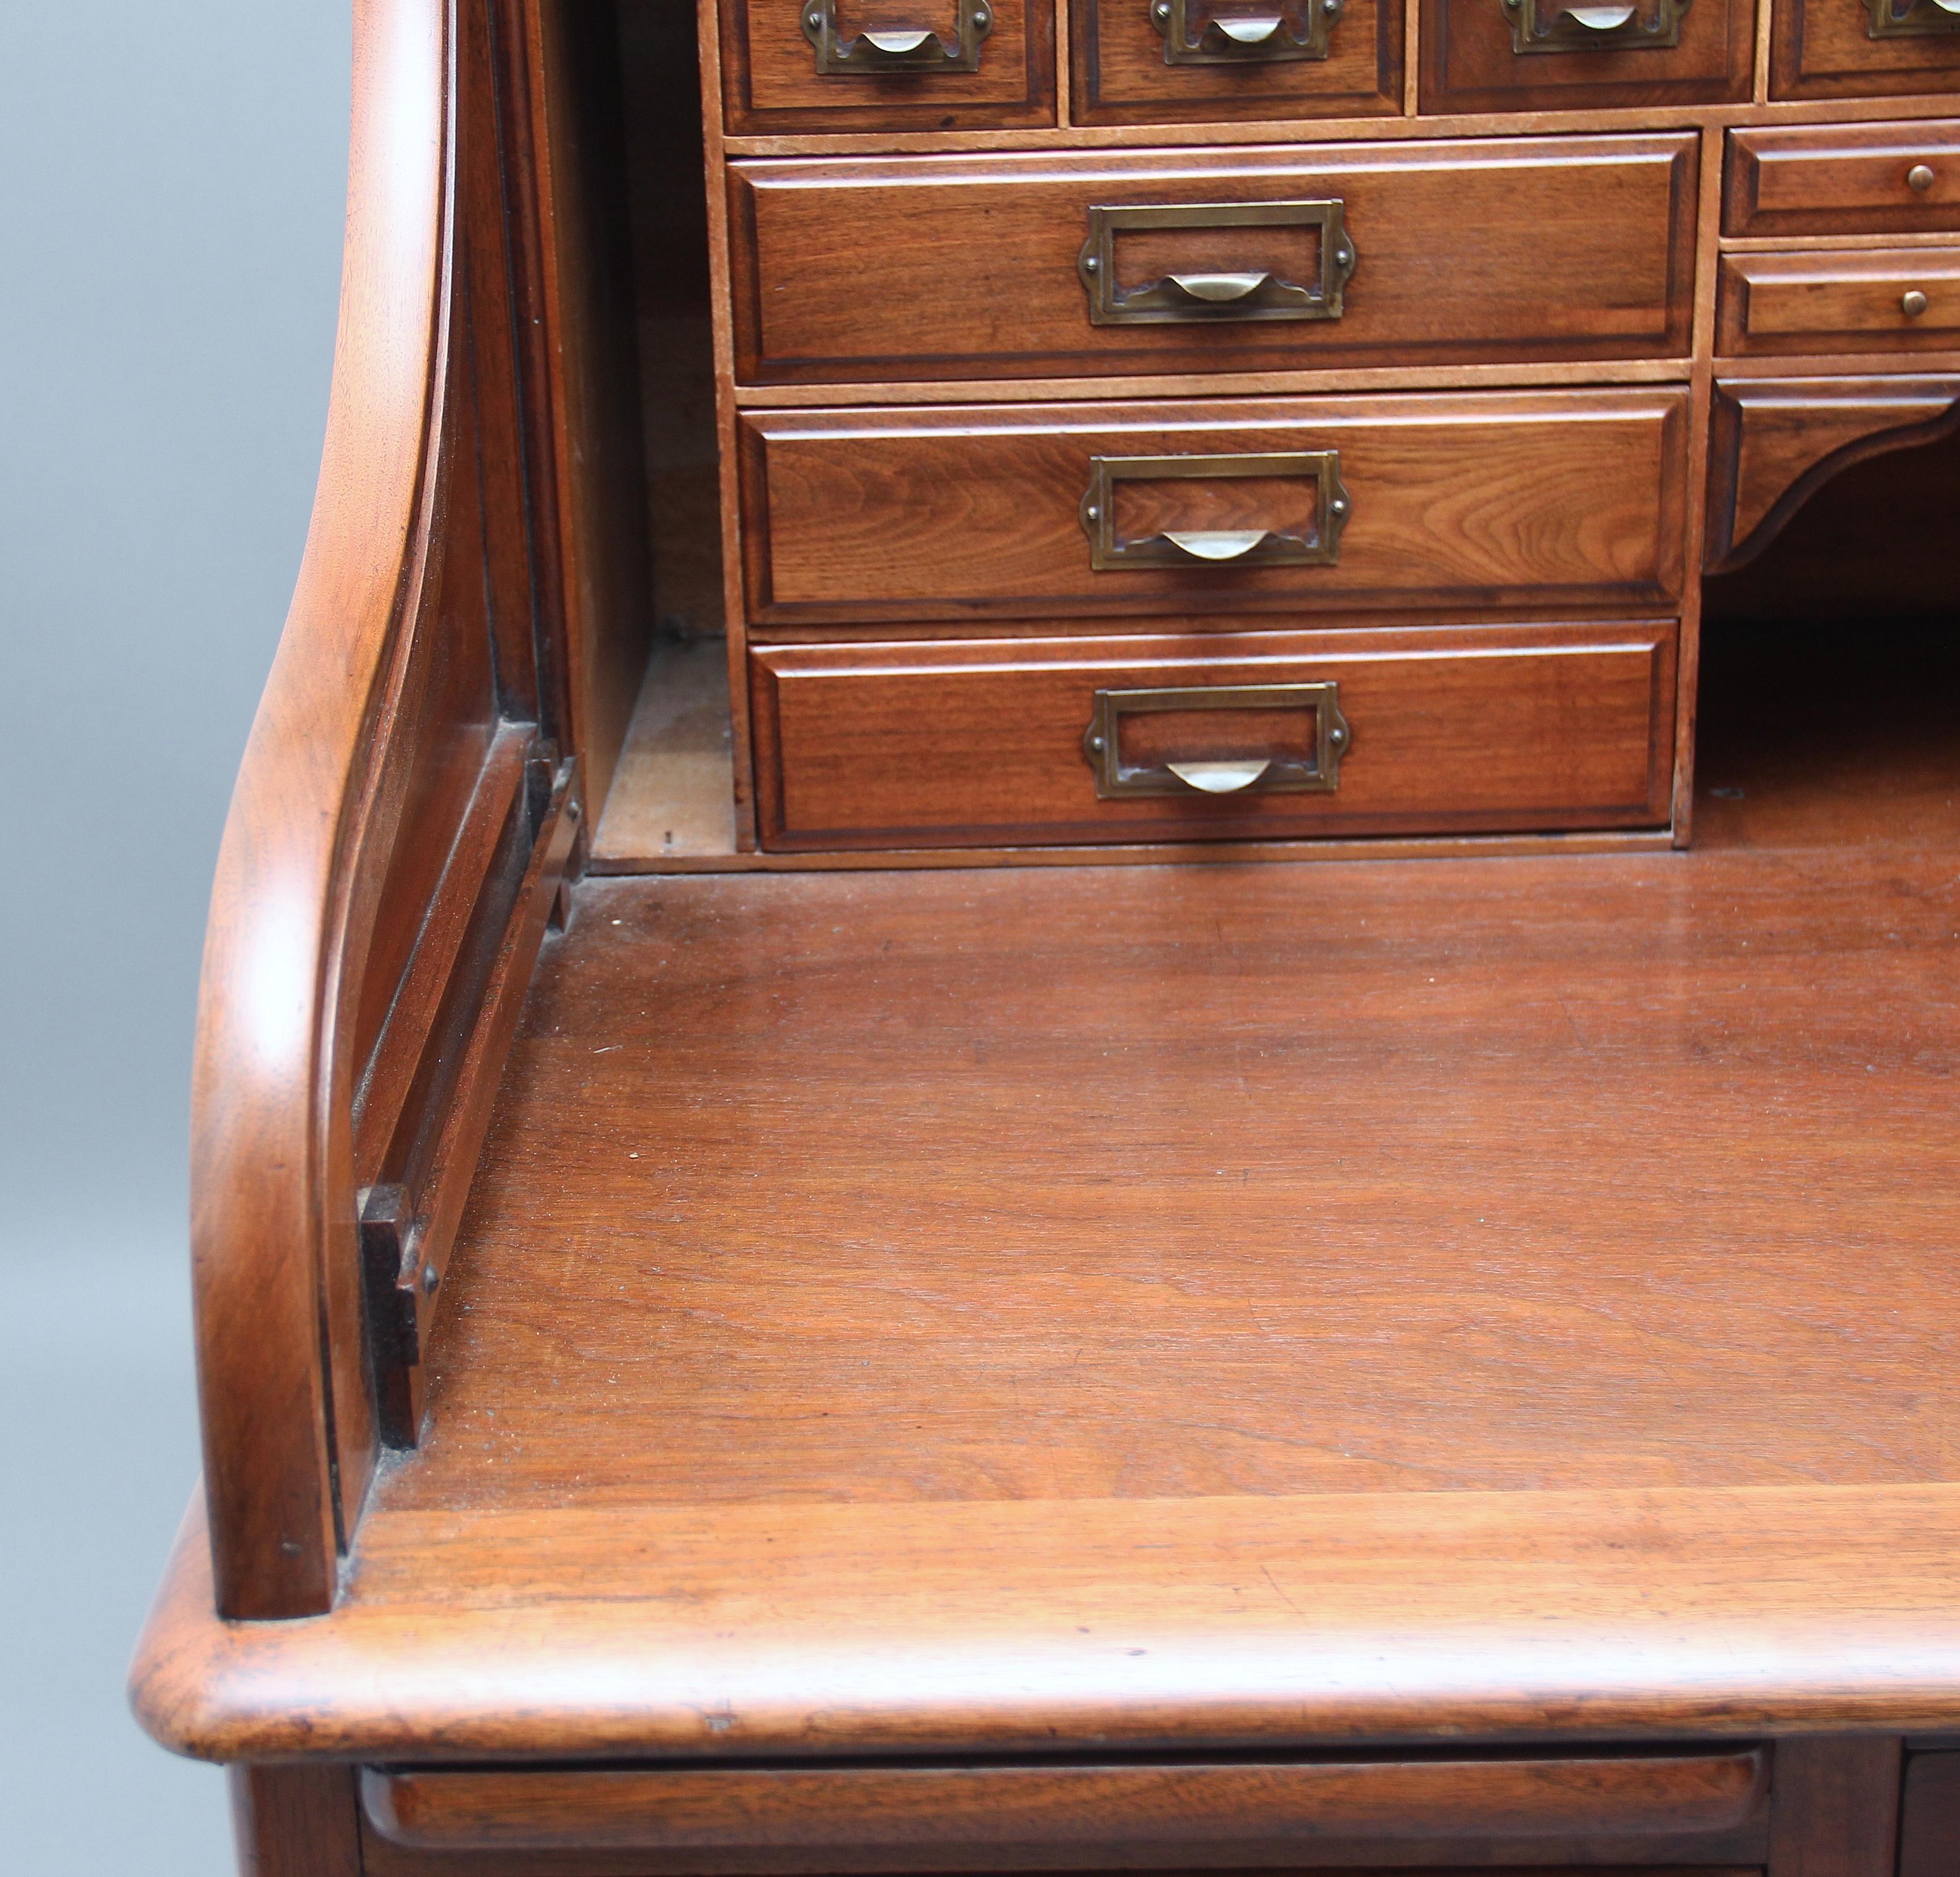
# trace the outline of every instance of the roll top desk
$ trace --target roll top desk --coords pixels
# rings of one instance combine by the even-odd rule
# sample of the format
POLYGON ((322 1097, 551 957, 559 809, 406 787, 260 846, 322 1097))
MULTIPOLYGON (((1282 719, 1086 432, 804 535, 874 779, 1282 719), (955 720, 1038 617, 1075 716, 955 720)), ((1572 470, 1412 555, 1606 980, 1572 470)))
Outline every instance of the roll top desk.
POLYGON ((133 1672, 138 1713, 160 1740, 232 1767, 242 1868, 276 1877, 527 1877, 1146 1869, 1953 1877, 1960 1850, 1960 1409, 1952 1315, 1959 942, 1960 6, 1910 0, 361 0, 342 332, 314 525, 219 860, 197 1046, 192 1235, 207 1467, 133 1672))

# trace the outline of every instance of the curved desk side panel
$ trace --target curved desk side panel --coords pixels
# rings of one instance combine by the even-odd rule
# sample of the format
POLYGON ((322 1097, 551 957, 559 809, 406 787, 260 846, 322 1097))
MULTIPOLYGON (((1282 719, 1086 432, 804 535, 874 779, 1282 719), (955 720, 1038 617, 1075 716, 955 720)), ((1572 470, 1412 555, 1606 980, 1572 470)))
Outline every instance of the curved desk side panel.
POLYGON ((192 1241, 216 1607, 227 1617, 279 1618, 325 1611, 381 1443, 412 1445, 419 1417, 418 1365, 505 1048, 581 824, 575 767, 561 748, 556 658, 542 655, 531 519, 543 453, 521 447, 529 360, 518 355, 536 274, 511 237, 501 85, 523 57, 506 8, 431 0, 364 0, 357 9, 355 107, 341 323, 324 458, 299 585, 234 795, 217 873, 203 973, 194 1093, 192 1241))

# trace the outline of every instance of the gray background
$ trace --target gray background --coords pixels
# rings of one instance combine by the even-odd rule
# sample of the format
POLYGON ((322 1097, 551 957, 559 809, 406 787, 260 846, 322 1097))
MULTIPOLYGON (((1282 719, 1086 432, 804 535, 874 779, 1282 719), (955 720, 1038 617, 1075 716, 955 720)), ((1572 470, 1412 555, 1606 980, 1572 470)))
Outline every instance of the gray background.
POLYGON ((127 1718, 122 1687, 129 1654, 197 1470, 184 1232, 187 1076, 205 903, 229 788, 298 569, 324 422, 337 299, 349 72, 349 0, 100 0, 55 5, 14 0, 0 73, 0 661, 12 748, 0 830, 0 1808, 7 1867, 38 1877, 220 1877, 231 1860, 221 1777, 152 1748, 127 1718))

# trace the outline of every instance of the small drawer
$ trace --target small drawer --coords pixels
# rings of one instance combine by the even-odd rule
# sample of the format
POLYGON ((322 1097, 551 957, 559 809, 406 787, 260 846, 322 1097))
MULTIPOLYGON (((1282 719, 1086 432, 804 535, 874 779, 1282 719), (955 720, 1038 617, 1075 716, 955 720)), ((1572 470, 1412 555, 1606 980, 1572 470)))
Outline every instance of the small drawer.
POLYGON ((1671 387, 1603 390, 1084 405, 747 411, 741 419, 743 540, 749 618, 764 632, 807 623, 874 628, 886 622, 1311 610, 1329 614, 1372 610, 1673 611, 1680 594, 1686 394, 1671 387))
POLYGON ((1725 177, 1724 233, 1739 237, 1885 234, 1960 231, 1960 122, 1933 120, 1867 125, 1778 126, 1730 132, 1725 177))
POLYGON ((1755 43, 1755 0, 1621 0, 1601 5, 1588 0, 1421 0, 1421 107, 1425 113, 1581 109, 1744 101, 1752 95, 1755 43))
POLYGON ((1960 330, 1960 247, 1731 254, 1722 262, 1717 323, 1717 349, 1726 356, 1853 352, 1907 353, 1955 349, 1960 330))
POLYGON ((1450 362, 1682 357, 1689 348, 1696 162, 1692 136, 1666 135, 1337 144, 1312 148, 854 158, 737 162, 729 176, 737 377, 755 384, 1246 371, 1450 362))
POLYGON ((730 135, 1008 127, 1053 124, 1055 116, 1055 30, 1052 0, 729 0, 719 8, 724 122, 730 135))
POLYGON ((1404 27, 1401 0, 1283 0, 1249 7, 1241 0, 1076 0, 1071 24, 1077 122, 1096 124, 1400 116, 1402 110, 1404 27))
POLYGON ((761 648, 751 660, 759 809, 764 846, 780 851, 1558 830, 1659 825, 1668 819, 1675 627, 1646 623, 1227 636, 1201 635, 761 648))
POLYGON ((1953 91, 1960 80, 1960 14, 1950 13, 1936 0, 1775 0, 1772 18, 1770 96, 1776 99, 1811 99, 1933 94, 1953 91))

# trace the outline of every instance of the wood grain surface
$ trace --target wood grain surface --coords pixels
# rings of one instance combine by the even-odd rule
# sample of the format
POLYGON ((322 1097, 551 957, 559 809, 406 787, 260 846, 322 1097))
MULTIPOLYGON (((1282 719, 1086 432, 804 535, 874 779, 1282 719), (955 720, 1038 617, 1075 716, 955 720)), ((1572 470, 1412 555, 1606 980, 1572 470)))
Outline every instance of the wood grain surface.
POLYGON ((1803 1738, 1780 1743, 1777 1751, 1770 1847, 1771 1877, 1894 1877, 1901 1790, 1901 1744, 1895 1736, 1803 1738))
MULTIPOLYGON (((769 626, 931 620, 1181 614, 1312 608, 1325 620, 1389 607, 1670 610, 1681 590, 1687 399, 1677 389, 1637 389, 1437 397, 753 413, 742 415, 746 576, 751 620, 769 626), (1335 564, 1093 569, 1080 511, 1093 458, 1227 454, 1335 450, 1352 506, 1335 564)), ((1161 484, 1176 499, 1157 527, 1246 527, 1249 517, 1219 518, 1234 488, 1226 479, 1179 483, 1167 472, 1161 484)), ((1272 505, 1252 518, 1268 527, 1298 526, 1300 518, 1271 491, 1272 505)))
POLYGON ((1705 704, 1701 846, 1686 855, 1293 868, 1112 869, 591 881, 530 1002, 457 1256, 427 1447, 383 1471, 339 1608, 298 1626, 214 1624, 201 1523, 189 1529, 138 1671, 140 1711, 164 1738, 216 1756, 1016 1750, 1503 1735, 1529 1738, 1960 1726, 1960 1541, 1951 1313, 1938 1260, 1956 1219, 1953 661, 1867 638, 1821 687, 1808 641, 1717 671, 1705 704))
POLYGON ((357 11, 348 218, 336 367, 313 521, 288 622, 248 743, 221 848, 205 943, 192 1087, 192 1222, 205 1475, 220 1605, 237 1616, 279 1616, 326 1607, 336 1572, 336 1487, 357 1505, 368 1477, 373 1439, 362 1364, 348 1098, 356 1066, 345 1035, 358 1028, 360 968, 339 969, 349 934, 358 951, 369 935, 352 913, 348 852, 402 616, 418 594, 429 549, 425 464, 448 372, 438 310, 446 285, 443 19, 428 0, 366 0, 357 11))
POLYGON ((1260 1751, 1374 1742, 1669 1740, 1811 1729, 1953 1729, 1960 1716, 1960 1491, 1947 1484, 1110 1498, 607 1503, 568 1481, 552 1506, 371 1510, 348 1591, 330 1614, 298 1624, 226 1625, 213 1620, 202 1521, 187 1523, 138 1665, 138 1716, 158 1738, 201 1757, 304 1756, 388 1761, 1015 1753, 1260 1751))
POLYGON ((1077 0, 1071 7, 1071 40, 1074 84, 1073 116, 1077 123, 1097 124, 1399 116, 1402 111, 1405 22, 1402 0, 1347 0, 1329 31, 1325 59, 1168 64, 1164 37, 1152 24, 1149 0, 1077 0))
POLYGON ((1586 48, 1571 52, 1519 53, 1514 49, 1511 15, 1493 0, 1421 0, 1421 105, 1424 113, 1577 110, 1745 100, 1751 95, 1756 8, 1752 0, 1695 0, 1683 16, 1678 44, 1672 47, 1586 48))
MULTIPOLYGON (((817 73, 814 49, 801 28, 802 0, 730 0, 719 8, 724 124, 730 134, 1039 126, 1055 122, 1055 26, 1052 0, 991 0, 992 29, 981 43, 978 69, 971 72, 817 73)), ((954 27, 953 0, 835 0, 839 30, 846 37, 867 28, 926 27, 950 37, 954 27)), ((684 7, 665 8, 669 30, 678 37, 686 33, 684 7)))
POLYGON ((1286 1847, 1309 1865, 1329 1863, 1328 1851, 1452 1856, 1465 1844, 1559 1850, 1583 1837, 1616 1844, 1623 1855, 1759 1856, 1766 1847, 1770 1754, 1758 1750, 1566 1758, 1519 1755, 1410 1759, 716 1769, 363 1771, 365 1818, 383 1839, 418 1850, 645 1849, 702 1869, 748 1869, 745 1858, 825 1868, 972 1869, 1044 1856, 1058 1869, 1106 1867, 1128 1847, 1147 1866, 1239 1853, 1260 1863, 1286 1847))
MULTIPOLYGON (((766 648, 755 659, 759 810, 769 848, 1191 838, 1657 825, 1668 820, 1672 750, 1673 625, 1666 623, 1317 634, 1220 635, 766 648), (1336 683, 1350 738, 1331 791, 1102 798, 1083 741, 1102 692, 1141 687, 1315 684, 1336 683)), ((1226 757, 1251 753, 1262 719, 1214 710, 1188 754, 1226 757)))
MULTIPOLYGON (((1678 357, 1687 351, 1696 164, 1693 140, 1674 133, 1609 139, 1501 139, 1201 152, 1169 151, 736 163, 730 174, 737 378, 747 384, 1274 370, 1319 366, 1678 357), (1091 205, 1221 204, 1338 198, 1357 259, 1338 320, 1093 326, 1078 267, 1091 205), (1468 222, 1475 241, 1452 238, 1468 222)), ((1304 265, 1252 247, 1271 231, 1230 229, 1166 236, 1122 283, 1134 288, 1178 268, 1272 267, 1298 282, 1304 265)))
POLYGON ((1948 94, 1960 87, 1960 39, 1949 34, 1873 39, 1869 32, 1869 14, 1865 0, 1774 0, 1768 94, 1772 99, 1845 99, 1891 94, 1948 94))
POLYGON ((1899 1832, 1898 1877, 1946 1877, 1960 1863, 1960 1751, 1947 1750, 1908 1753, 1906 1757, 1899 1832))
MULTIPOLYGON (((1913 448, 1945 433, 1960 419, 1960 377, 1898 377, 1864 378, 1722 380, 1716 386, 1710 448, 1710 486, 1706 556, 1710 572, 1740 566, 1766 548, 1803 505, 1825 492, 1831 480, 1857 461, 1882 451, 1913 448)), ((1841 555, 1854 551, 1860 531, 1846 527, 1838 543, 1841 555)), ((1858 597, 1883 593, 1882 575, 1858 597)))
POLYGON ((1908 355, 1949 350, 1960 334, 1960 246, 1939 249, 1917 247, 1873 250, 1729 254, 1722 259, 1717 344, 1723 355, 1754 355, 1837 351, 1848 354, 1908 355))
POLYGON ((329 1765, 247 1765, 228 1770, 239 1877, 363 1877, 362 1833, 355 1771, 348 1767, 329 1765))
POLYGON ((1736 130, 1727 139, 1723 228, 1726 234, 1740 237, 1909 233, 1960 229, 1960 123, 1931 123, 1755 127, 1736 130), (1913 186, 1906 178, 1923 166, 1933 178, 1923 189, 1913 186))

